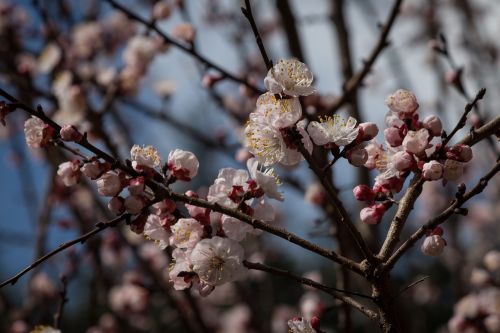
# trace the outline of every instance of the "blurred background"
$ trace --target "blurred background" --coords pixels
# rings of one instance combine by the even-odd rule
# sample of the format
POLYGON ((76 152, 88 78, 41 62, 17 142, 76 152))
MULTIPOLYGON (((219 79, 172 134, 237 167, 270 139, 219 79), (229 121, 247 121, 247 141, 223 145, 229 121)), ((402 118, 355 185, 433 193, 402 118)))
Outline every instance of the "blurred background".
MULTIPOLYGON (((200 161, 200 173, 191 183, 173 185, 177 191, 208 189, 221 167, 245 168, 241 128, 256 103, 252 90, 228 79, 213 83, 218 74, 175 46, 165 45, 149 64, 145 73, 136 79, 125 74, 123 55, 128 39, 137 34, 157 35, 120 14, 105 1, 49 0, 1 0, 0 5, 0 87, 32 105, 41 104, 54 119, 88 131, 91 141, 117 157, 128 158, 132 144, 155 145, 165 161, 169 151, 178 148, 194 152, 200 161), (72 72, 73 86, 64 88, 64 72, 72 72), (113 85, 117 76, 123 84, 117 92, 113 85)), ((169 259, 151 244, 123 229, 105 231, 94 239, 63 252, 12 285, 0 290, 0 332, 27 332, 36 324, 51 323, 58 301, 59 275, 68 274, 68 298, 61 324, 62 332, 287 332, 286 319, 313 311, 322 313, 322 328, 328 332, 376 332, 374 325, 356 313, 345 311, 332 299, 284 279, 252 272, 247 280, 222 287, 204 300, 194 293, 173 290, 166 281, 151 279, 151 270, 165 270, 169 259), (129 281, 144 281, 140 291, 120 289, 129 281)), ((338 111, 342 114, 355 114, 359 122, 374 121, 382 130, 386 112, 385 97, 400 87, 416 93, 421 115, 438 114, 449 131, 459 118, 468 99, 484 86, 488 89, 479 114, 470 118, 470 125, 476 125, 498 113, 500 81, 499 66, 500 1, 491 0, 405 0, 390 36, 390 45, 382 51, 366 80, 347 106, 338 111), (440 34, 446 38, 449 58, 436 53, 431 46, 441 42, 440 34), (458 80, 463 84, 463 90, 456 89, 458 80)), ((91 182, 66 189, 54 173, 68 156, 55 149, 31 150, 25 144, 22 128, 25 114, 9 115, 6 127, 0 127, 1 184, 0 199, 0 279, 5 280, 46 252, 92 228, 95 223, 109 218, 105 201, 98 197, 91 182)), ((379 38, 379 24, 387 19, 393 0, 253 0, 251 5, 271 59, 295 57, 310 66, 318 94, 305 101, 307 112, 329 107, 342 92, 342 84, 360 68, 379 38)), ((400 315, 406 332, 451 332, 447 327, 455 304, 465 295, 476 295, 498 283, 498 273, 488 271, 483 261, 485 253, 499 248, 499 179, 495 177, 486 191, 470 204, 468 217, 454 217, 444 225, 448 248, 437 258, 424 257, 416 247, 395 268, 396 291, 423 277, 429 278, 399 295, 400 315)), ((248 22, 240 12, 241 1, 231 0, 167 0, 170 14, 155 23, 161 30, 188 45, 215 64, 263 89, 266 71, 248 22)), ((282 203, 274 202, 282 227, 324 246, 336 249, 338 234, 322 208, 323 192, 304 163, 296 168, 278 168, 286 200, 282 203)), ((332 263, 273 236, 265 235, 244 242, 246 251, 255 259, 338 286, 339 271, 332 263)), ((444 208, 454 195, 455 184, 427 183, 405 230, 407 235, 444 208)), ((358 219, 360 206, 352 198, 352 188, 361 183, 373 184, 374 174, 352 168, 344 159, 333 167, 333 181, 354 220, 358 219)), ((463 182, 473 185, 498 157, 486 142, 474 147, 475 159, 469 165, 463 182)), ((149 22, 157 1, 122 0, 123 5, 149 22)), ((362 228, 374 249, 378 248, 389 224, 385 219, 380 225, 362 228)), ((369 294, 371 289, 353 277, 348 288, 369 294)), ((456 138, 467 134, 467 126, 456 138)))

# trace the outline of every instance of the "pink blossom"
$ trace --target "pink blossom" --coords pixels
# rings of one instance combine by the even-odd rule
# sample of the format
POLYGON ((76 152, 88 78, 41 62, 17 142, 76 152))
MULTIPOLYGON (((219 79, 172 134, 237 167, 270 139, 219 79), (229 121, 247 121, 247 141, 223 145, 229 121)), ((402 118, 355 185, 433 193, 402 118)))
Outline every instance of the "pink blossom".
POLYGON ((412 153, 417 155, 423 152, 427 148, 429 141, 429 134, 428 130, 423 128, 417 131, 408 131, 404 139, 402 144, 406 150, 412 153))
POLYGON ((196 33, 196 31, 192 25, 188 23, 181 23, 177 25, 172 29, 172 34, 175 38, 180 39, 188 43, 192 43, 194 40, 196 33))
POLYGON ((361 221, 367 224, 379 224, 386 210, 386 206, 383 204, 375 204, 371 206, 363 208, 360 212, 360 215, 361 221))
POLYGON ((46 146, 50 141, 53 137, 54 131, 50 126, 46 124, 40 119, 33 116, 26 120, 24 124, 24 132, 26 140, 27 145, 31 148, 38 148, 46 146))
POLYGON ((148 302, 148 294, 147 290, 142 287, 131 283, 127 283, 122 285, 113 287, 109 293, 109 301, 111 309, 119 313, 126 314, 131 312, 134 313, 141 312, 146 310, 148 302))
POLYGON ((471 147, 467 145, 462 144, 458 144, 449 148, 446 152, 446 156, 448 159, 452 159, 461 162, 468 162, 472 159, 473 155, 471 147))
POLYGON ((163 0, 159 1, 154 5, 153 10, 153 17, 157 20, 163 20, 169 17, 170 16, 172 11, 170 5, 167 1, 163 0))
POLYGON ((421 251, 426 255, 431 256, 436 256, 442 253, 445 246, 446 246, 446 242, 444 240, 440 235, 435 234, 426 237, 421 247, 421 251))
POLYGON ((83 164, 82 168, 81 166, 81 170, 82 174, 89 178, 93 180, 97 179, 101 174, 102 172, 101 165, 98 161, 94 160, 83 164))
POLYGON ((71 161, 65 162, 59 165, 57 173, 65 185, 66 186, 72 186, 78 183, 81 175, 80 166, 80 161, 78 160, 71 161))
POLYGON ((422 170, 423 176, 426 180, 437 180, 441 178, 443 173, 443 165, 437 161, 433 160, 432 161, 425 163, 422 170))
POLYGON ((368 158, 364 165, 367 169, 372 169, 376 168, 377 162, 379 159, 384 153, 382 146, 375 141, 371 141, 368 145, 365 146, 365 150, 366 150, 368 154, 368 158))
POLYGON ((431 136, 440 136, 442 131, 442 125, 441 121, 439 117, 434 115, 430 115, 425 118, 422 122, 423 126, 428 130, 431 136))
POLYGON ((306 190, 304 198, 306 202, 317 205, 322 205, 326 197, 326 193, 322 185, 321 184, 316 182, 308 186, 306 190))
POLYGON ((184 181, 188 181, 197 175, 199 166, 199 162, 196 156, 192 152, 176 149, 170 152, 168 158, 168 168, 171 172, 173 176, 177 179, 184 181))

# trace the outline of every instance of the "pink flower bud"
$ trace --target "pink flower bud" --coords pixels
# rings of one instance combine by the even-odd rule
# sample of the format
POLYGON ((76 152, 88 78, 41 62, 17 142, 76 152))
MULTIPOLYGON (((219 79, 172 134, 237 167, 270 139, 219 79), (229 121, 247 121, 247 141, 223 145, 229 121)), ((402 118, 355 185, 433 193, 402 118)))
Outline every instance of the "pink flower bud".
POLYGON ((414 161, 413 156, 409 153, 405 151, 399 151, 392 156, 392 163, 396 170, 401 171, 406 171, 412 166, 414 161))
POLYGON ((376 124, 372 122, 364 122, 366 123, 361 123, 358 125, 359 129, 359 133, 362 133, 361 139, 364 141, 368 141, 376 137, 379 131, 379 130, 376 124))
POLYGON ((124 202, 124 206, 127 212, 131 214, 139 214, 144 206, 144 199, 140 196, 134 195, 130 195, 132 196, 127 197, 124 202))
POLYGON ((187 23, 180 23, 173 28, 172 32, 172 36, 173 36, 178 39, 180 39, 188 43, 192 43, 195 37, 196 32, 194 28, 191 24, 187 23))
POLYGON ((65 186, 72 186, 78 183, 81 175, 80 168, 80 161, 78 160, 71 161, 65 162, 59 165, 57 173, 61 179, 65 186))
POLYGON ((364 165, 368 159, 368 152, 363 148, 358 146, 351 149, 346 152, 346 158, 348 159, 349 163, 357 167, 360 167, 364 165))
POLYGON ((388 144, 392 147, 397 147, 401 145, 403 141, 403 137, 401 132, 399 128, 393 127, 389 127, 384 130, 384 136, 388 144))
POLYGON ((467 162, 471 160, 473 156, 472 150, 470 146, 462 144, 460 144, 449 148, 446 153, 446 158, 451 159, 461 162, 467 162))
POLYGON ((417 131, 408 131, 404 139, 402 144, 406 150, 412 153, 417 155, 423 152, 427 148, 429 141, 429 133, 427 129, 423 128, 417 131))
POLYGON ((109 171, 102 175, 96 182, 98 188, 98 192, 100 195, 113 197, 117 195, 121 192, 122 188, 122 184, 120 176, 116 172, 109 171))
POLYGON ((124 200, 122 197, 116 196, 118 197, 112 197, 108 203, 108 209, 113 213, 117 215, 118 215, 122 214, 125 210, 124 204, 124 200))
POLYGON ((406 90, 400 89, 394 93, 386 98, 385 103, 389 108, 391 110, 401 115, 402 114, 406 116, 410 115, 416 111, 419 106, 416 98, 414 94, 406 90))
POLYGON ((374 200, 375 196, 375 193, 369 186, 365 185, 357 185, 353 190, 354 197, 359 201, 366 201, 370 202, 374 200))
POLYGON ((442 131, 442 124, 440 118, 434 115, 430 115, 425 118, 422 122, 423 126, 428 130, 432 137, 433 136, 440 136, 442 131))
POLYGON ((443 168, 442 164, 434 160, 431 161, 426 163, 425 163, 422 170, 423 176, 426 180, 431 180, 431 181, 440 179, 442 176, 443 172, 443 168))
POLYGON ((383 204, 377 204, 369 207, 364 208, 360 211, 360 215, 361 221, 367 224, 379 224, 386 210, 386 206, 383 204))
POLYGON ((93 180, 97 179, 101 174, 102 173, 101 166, 99 162, 94 160, 95 161, 88 162, 84 164, 81 168, 81 172, 87 177, 93 180))
POLYGON ((128 191, 129 191, 131 195, 135 196, 143 194, 145 186, 145 182, 144 177, 140 176, 141 177, 134 178, 129 181, 128 191))
POLYGON ((320 318, 317 316, 313 316, 310 321, 311 325, 312 328, 318 331, 320 330, 320 318))
POLYGON ((326 195, 326 193, 322 185, 318 183, 314 183, 307 187, 304 198, 306 202, 317 205, 322 205, 325 199, 326 195))
POLYGON ((439 235, 432 235, 426 237, 421 247, 421 251, 426 255, 431 256, 436 256, 442 253, 444 248, 446 244, 445 240, 439 235))
POLYGON ((444 167, 443 178, 449 181, 457 181, 463 174, 463 163, 451 159, 447 159, 444 164, 444 167))
POLYGON ((77 128, 71 125, 66 125, 61 128, 60 133, 61 139, 65 141, 76 142, 80 141, 83 137, 83 136, 77 129, 77 128))

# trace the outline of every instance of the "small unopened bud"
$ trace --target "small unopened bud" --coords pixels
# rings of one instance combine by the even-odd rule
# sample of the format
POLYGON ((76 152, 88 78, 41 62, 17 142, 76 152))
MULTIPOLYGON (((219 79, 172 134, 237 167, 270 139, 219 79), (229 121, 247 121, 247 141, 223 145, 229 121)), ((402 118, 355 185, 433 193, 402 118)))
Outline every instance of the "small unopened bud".
POLYGON ((89 178, 93 180, 97 179, 101 174, 102 172, 101 166, 99 162, 94 160, 95 161, 88 162, 84 164, 81 168, 82 174, 89 178))
POLYGON ((79 132, 77 128, 71 125, 66 125, 62 127, 60 131, 60 135, 61 139, 65 141, 76 142, 80 141, 83 137, 83 135, 79 132))
POLYGON ((125 199, 124 204, 126 211, 131 214, 139 214, 143 208, 144 206, 144 200, 142 197, 135 195, 131 195, 125 199))
POLYGON ((392 147, 397 147, 401 145, 403 141, 404 138, 399 128, 393 127, 389 127, 384 130, 384 136, 388 144, 392 147))
POLYGON ((431 180, 431 181, 440 179, 442 176, 443 172, 443 168, 442 164, 434 160, 428 162, 423 165, 422 173, 424 178, 427 180, 431 180))
POLYGON ((413 164, 414 160, 412 155, 409 153, 405 151, 400 151, 398 152, 392 156, 392 163, 396 170, 401 171, 405 171, 409 169, 413 164))
POLYGON ((153 18, 157 20, 162 20, 168 18, 171 14, 171 9, 170 4, 166 1, 159 1, 154 5, 153 10, 153 18))
POLYGON ((470 146, 462 144, 459 144, 449 148, 446 153, 446 157, 460 162, 467 162, 471 160, 473 156, 472 150, 470 146))
POLYGON ((116 196, 118 197, 112 197, 108 203, 108 209, 113 213, 117 215, 124 213, 125 209, 124 204, 124 200, 122 197, 116 196))
POLYGON ((191 24, 187 23, 180 23, 174 27, 172 31, 172 35, 176 38, 180 39, 188 43, 192 43, 194 40, 196 32, 194 28, 191 24))
POLYGON ((360 167, 364 165, 368 159, 368 153, 364 148, 360 147, 354 147, 354 148, 347 151, 346 154, 346 158, 348 159, 349 163, 353 165, 353 166, 360 167))
POLYGON ((312 328, 316 330, 320 330, 320 318, 317 316, 313 316, 310 321, 311 325, 312 328))
POLYGON ((128 192, 129 190, 130 194, 135 196, 140 195, 144 192, 145 186, 145 181, 144 177, 140 176, 132 179, 129 181, 128 192))
POLYGON ((422 122, 423 126, 427 129, 432 136, 438 136, 441 134, 442 130, 442 124, 440 118, 434 115, 430 115, 425 118, 422 122))
POLYGON ((379 224, 387 208, 384 204, 377 204, 369 207, 364 208, 360 211, 360 215, 361 221, 367 224, 379 224))
POLYGON ((423 243, 421 247, 421 251, 426 255, 431 256, 436 256, 442 253, 444 248, 446 244, 445 240, 439 235, 432 235, 425 238, 423 243))
POLYGON ((418 109, 419 105, 416 98, 414 94, 409 91, 403 89, 399 89, 391 95, 386 98, 385 103, 392 111, 397 113, 402 119, 408 117, 418 109))
POLYGON ((202 81, 202 85, 206 88, 211 88, 218 82, 223 79, 223 76, 219 74, 207 74, 203 76, 202 81))
POLYGON ((359 201, 364 201, 371 202, 373 201, 375 197, 375 193, 374 192, 369 186, 365 185, 357 185, 353 190, 354 197, 359 201))
POLYGON ((360 123, 359 126, 360 131, 362 135, 361 139, 364 141, 368 141, 376 137, 379 131, 378 127, 375 123, 371 122, 366 122, 364 123, 360 123))

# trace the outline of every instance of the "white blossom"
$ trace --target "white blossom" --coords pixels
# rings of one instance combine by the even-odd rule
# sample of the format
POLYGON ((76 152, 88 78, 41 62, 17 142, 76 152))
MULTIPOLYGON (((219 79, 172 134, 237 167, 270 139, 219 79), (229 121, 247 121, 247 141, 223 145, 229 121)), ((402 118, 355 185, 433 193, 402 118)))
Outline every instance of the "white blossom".
POLYGON ((268 92, 259 96, 256 104, 257 108, 250 116, 250 120, 253 117, 263 117, 259 120, 268 124, 277 129, 293 126, 302 116, 302 110, 300 102, 298 98, 288 98, 278 99, 272 94, 268 92))
POLYGON ((215 202, 227 207, 234 208, 239 204, 239 200, 249 188, 247 182, 249 178, 248 172, 244 170, 238 170, 230 168, 224 168, 219 171, 217 179, 215 179, 214 184, 210 186, 207 198, 211 202, 215 202))
POLYGON ((150 214, 147 219, 144 229, 143 233, 147 238, 153 240, 163 251, 169 244, 169 240, 170 234, 167 228, 169 227, 165 223, 159 216, 154 214, 150 214))
POLYGON ((267 169, 263 168, 259 168, 259 164, 258 160, 254 158, 250 158, 247 162, 247 167, 250 173, 251 178, 258 184, 259 188, 263 190, 269 198, 272 198, 280 201, 284 201, 283 193, 278 192, 278 187, 281 183, 275 172, 273 168, 269 168, 267 169))
POLYGON ((240 244, 230 239, 216 236, 210 239, 201 240, 194 248, 190 256, 193 267, 193 271, 197 273, 201 281, 211 285, 216 286, 237 280, 246 273, 246 269, 242 263, 244 255, 244 251, 240 244))
POLYGON ((168 168, 177 179, 187 181, 192 179, 197 175, 199 166, 199 162, 196 156, 192 152, 176 149, 169 153, 168 160, 168 168))
POLYGON ((312 327, 310 321, 307 320, 303 318, 294 318, 288 321, 289 330, 289 333, 317 333, 317 331, 313 328, 312 327))
POLYGON ((264 81, 267 89, 273 94, 279 94, 284 93, 288 95, 296 97, 299 96, 305 96, 314 93, 315 89, 311 86, 313 79, 313 75, 305 64, 293 58, 291 59, 281 59, 270 69, 264 81))
POLYGON ((355 140, 358 135, 359 129, 356 125, 356 119, 349 117, 346 122, 340 115, 335 115, 331 117, 322 118, 320 122, 312 121, 308 126, 307 130, 313 142, 317 145, 325 145, 330 143, 334 143, 338 146, 344 146, 349 144, 355 140))
POLYGON ((157 51, 157 47, 155 42, 152 38, 142 35, 137 35, 130 39, 123 53, 123 58, 126 65, 132 67, 137 67, 142 69, 148 66, 153 59, 157 51))
POLYGON ((134 145, 131 149, 130 153, 131 155, 132 164, 134 168, 146 167, 153 168, 157 167, 161 163, 160 157, 156 149, 152 146, 142 147, 138 145, 134 145))
POLYGON ((179 275, 182 272, 191 272, 192 270, 190 258, 190 252, 186 251, 182 249, 177 248, 172 252, 173 263, 169 267, 169 277, 173 284, 175 290, 182 290, 190 287, 192 282, 179 275))
POLYGON ((148 298, 148 294, 147 290, 140 286, 135 284, 129 283, 122 284, 124 285, 115 286, 110 290, 109 295, 109 301, 111 309, 119 313, 124 313, 129 311, 134 312, 140 312, 145 310, 147 306, 148 298))
POLYGON ((194 247, 200 240, 203 235, 203 227, 198 221, 193 218, 180 218, 171 228, 172 234, 170 238, 170 244, 175 246, 179 248, 186 248, 190 249, 194 247))
POLYGON ((73 161, 69 161, 62 163, 58 167, 57 174, 61 179, 65 186, 72 186, 78 183, 81 175, 80 168, 80 162, 77 160, 73 161))
POLYGON ((108 171, 99 178, 96 182, 99 194, 105 196, 110 196, 110 197, 118 195, 121 191, 123 187, 122 188, 122 183, 119 175, 112 171, 108 171))
POLYGON ((232 217, 223 214, 222 219, 222 228, 226 236, 231 239, 239 242, 245 239, 246 235, 254 230, 252 226, 244 222, 232 217))

